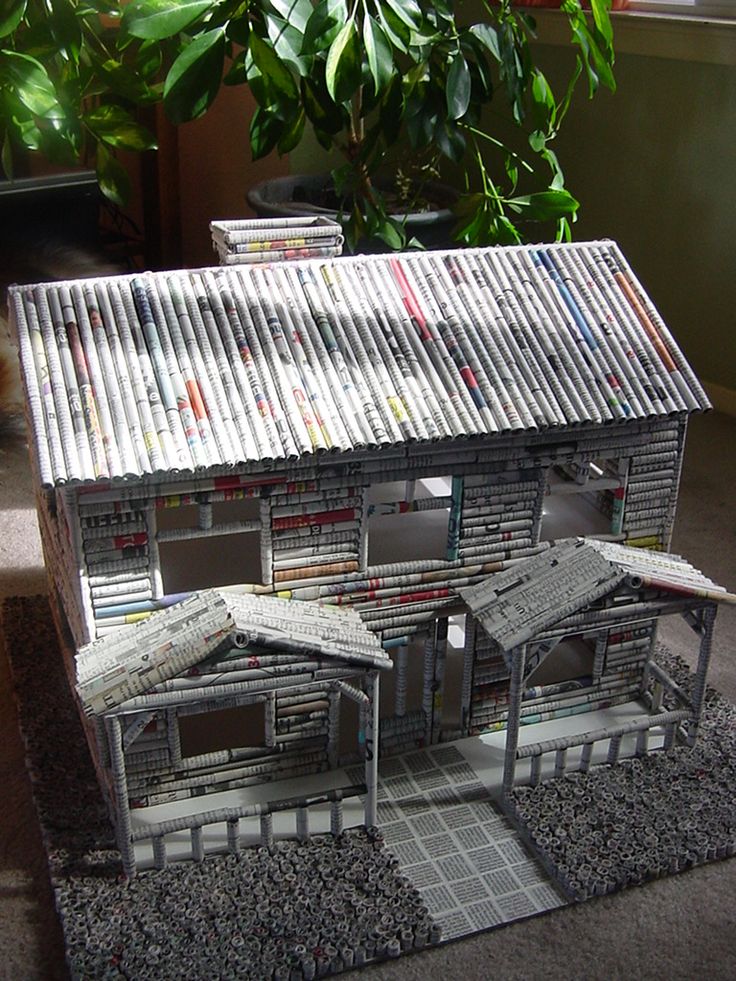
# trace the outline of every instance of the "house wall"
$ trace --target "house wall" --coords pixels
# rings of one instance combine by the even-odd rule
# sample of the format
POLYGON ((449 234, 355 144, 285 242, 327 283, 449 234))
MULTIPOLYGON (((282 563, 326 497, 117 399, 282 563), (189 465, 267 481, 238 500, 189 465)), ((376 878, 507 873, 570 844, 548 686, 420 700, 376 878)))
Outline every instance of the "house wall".
MULTIPOLYGON (((76 584, 63 598, 78 645, 149 614, 165 593, 233 583, 251 582, 253 590, 355 608, 389 648, 396 669, 383 685, 383 750, 430 741, 503 722, 502 689, 508 674, 474 647, 469 633, 464 642, 448 637, 448 618, 458 611, 457 588, 477 581, 509 561, 534 552, 540 540, 592 532, 620 536, 632 543, 660 546, 668 541, 673 519, 685 427, 683 419, 510 436, 471 443, 396 448, 341 457, 322 456, 287 471, 178 481, 173 477, 150 487, 141 482, 102 490, 59 491, 65 505, 50 522, 55 579, 76 584), (602 464, 603 489, 575 483, 592 460, 602 464), (568 504, 566 524, 551 524, 550 503, 568 504), (170 545, 182 548, 173 577, 168 565, 170 545), (57 520, 62 513, 72 516, 69 531, 57 520), (603 461, 613 461, 613 478, 603 461)), ((539 711, 549 693, 542 691, 526 708, 539 711)))
MULTIPOLYGON (((296 776, 326 770, 328 766, 328 726, 329 696, 323 684, 257 696, 237 697, 157 712, 137 740, 126 749, 125 761, 129 799, 132 807, 146 807, 296 776), (204 723, 199 729, 222 737, 217 747, 197 746, 197 736, 186 724, 192 721, 204 723)), ((136 723, 133 716, 128 724, 136 723)))
MULTIPOLYGON (((656 631, 656 624, 652 621, 629 628, 614 627, 568 638, 544 658, 533 643, 527 644, 526 679, 521 708, 521 724, 531 724, 582 713, 633 700, 641 694, 644 673, 656 631)), ((473 633, 472 695, 467 720, 469 735, 505 728, 508 719, 510 669, 503 655, 479 626, 473 623, 469 628, 473 633)))

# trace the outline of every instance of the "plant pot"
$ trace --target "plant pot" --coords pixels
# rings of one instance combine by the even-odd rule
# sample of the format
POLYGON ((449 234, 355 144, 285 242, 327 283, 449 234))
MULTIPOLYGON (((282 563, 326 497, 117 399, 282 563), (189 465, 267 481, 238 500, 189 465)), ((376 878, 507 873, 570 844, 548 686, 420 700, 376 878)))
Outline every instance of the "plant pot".
MULTIPOLYGON (((247 194, 247 201, 258 217, 294 217, 318 214, 340 220, 331 177, 327 175, 297 175, 269 179, 255 185, 247 194)), ((394 218, 405 226, 408 239, 415 237, 425 248, 432 249, 452 247, 451 230, 457 219, 449 207, 458 196, 453 188, 436 182, 428 182, 425 188, 426 195, 444 206, 438 209, 406 214, 392 214, 394 218)), ((384 242, 375 240, 362 240, 355 252, 380 252, 388 250, 384 242)), ((378 182, 382 190, 386 187, 378 182)))

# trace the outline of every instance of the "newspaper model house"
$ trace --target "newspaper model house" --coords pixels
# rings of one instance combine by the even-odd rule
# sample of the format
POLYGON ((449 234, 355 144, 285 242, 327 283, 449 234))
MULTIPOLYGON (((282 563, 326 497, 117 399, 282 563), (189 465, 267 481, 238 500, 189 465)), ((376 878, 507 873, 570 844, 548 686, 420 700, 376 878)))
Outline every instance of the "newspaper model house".
MULTIPOLYGON (((661 748, 670 748, 680 730, 691 747, 695 743, 705 690, 717 604, 736 602, 736 598, 679 557, 590 539, 558 542, 550 549, 461 592, 482 631, 490 641, 492 657, 501 657, 509 668, 510 684, 503 690, 508 712, 503 787, 505 793, 512 789, 518 760, 531 760, 530 780, 535 786, 541 779, 544 754, 555 754, 555 777, 565 772, 568 750, 578 751, 580 769, 588 770, 595 742, 608 743, 608 763, 617 762, 623 737, 634 734, 636 755, 644 755, 655 735, 661 748), (638 701, 647 705, 649 711, 622 724, 519 747, 519 726, 564 714, 574 714, 616 701, 638 701), (652 658, 658 619, 672 614, 682 615, 700 641, 693 693, 687 695, 652 658), (545 686, 546 705, 540 707, 538 689, 529 687, 529 678, 549 658, 583 658, 590 666, 584 678, 579 667, 573 673, 575 680, 545 686)), ((483 684, 484 661, 478 660, 473 685, 474 714, 482 713, 484 704, 497 697, 495 684, 483 684)))
POLYGON ((377 743, 379 674, 392 666, 378 639, 366 629, 357 613, 325 609, 309 604, 295 606, 281 599, 212 590, 198 592, 136 625, 86 645, 76 655, 77 692, 85 714, 99 723, 102 736, 96 762, 113 813, 125 873, 135 872, 135 841, 151 840, 156 865, 166 863, 164 835, 189 831, 193 857, 201 857, 203 827, 226 823, 230 849, 239 847, 241 821, 260 817, 260 840, 269 845, 273 838, 272 814, 285 809, 296 810, 298 835, 308 833, 308 808, 330 801, 332 832, 342 829, 342 799, 362 795, 364 825, 376 824, 377 743), (341 696, 358 703, 360 752, 365 762, 365 786, 335 787, 303 800, 276 799, 229 807, 213 805, 133 829, 131 808, 196 799, 210 802, 211 795, 335 767, 338 755, 341 696))
MULTIPOLYGON (((252 593, 353 608, 382 644, 396 667, 383 691, 382 751, 416 746, 506 724, 509 697, 474 708, 492 678, 475 666, 490 642, 459 602, 457 591, 549 548, 549 541, 567 535, 593 535, 629 545, 666 549, 670 540, 688 415, 710 407, 702 388, 616 244, 602 242, 359 257, 160 273, 13 288, 10 297, 25 379, 44 549, 54 592, 77 647, 106 636, 198 589, 235 584, 252 593)), ((549 683, 528 679, 540 692, 524 706, 547 705, 549 683)), ((508 688, 509 669, 499 657, 495 680, 508 688)))

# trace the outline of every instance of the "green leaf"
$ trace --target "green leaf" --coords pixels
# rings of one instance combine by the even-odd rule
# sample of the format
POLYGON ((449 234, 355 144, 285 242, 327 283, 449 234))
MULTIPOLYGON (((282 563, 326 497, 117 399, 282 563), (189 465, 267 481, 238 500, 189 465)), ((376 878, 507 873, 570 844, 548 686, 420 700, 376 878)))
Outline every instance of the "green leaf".
POLYGON ((54 86, 44 66, 34 58, 14 51, 4 50, 2 54, 0 64, 8 81, 14 89, 18 98, 34 115, 47 118, 61 118, 63 115, 54 86))
POLYGON ((143 79, 148 80, 155 77, 161 68, 163 59, 162 54, 161 47, 157 41, 151 40, 146 40, 140 46, 136 54, 135 63, 137 72, 143 79))
POLYGON ((270 45, 256 34, 251 31, 250 42, 250 51, 255 65, 273 89, 288 99, 293 100, 297 99, 297 86, 289 70, 270 45))
POLYGON ((469 69, 466 61, 462 54, 457 52, 451 62, 446 81, 446 101, 449 118, 455 120, 462 118, 465 114, 469 106, 471 91, 471 78, 469 69))
MULTIPOLYGON (((572 40, 579 48, 588 80, 589 96, 593 96, 601 83, 614 92, 616 87, 615 78, 613 74, 614 54, 611 43, 596 25, 590 31, 585 15, 582 11, 578 0, 562 0, 561 9, 567 14, 572 30, 572 40)), ((607 26, 603 23, 604 31, 607 26)))
POLYGON ((607 44, 611 46, 613 42, 613 30, 609 14, 610 0, 590 0, 590 4, 592 11, 595 25, 607 44))
POLYGON ((483 195, 479 194, 475 194, 462 197, 459 204, 469 203, 467 211, 463 208, 460 218, 451 232, 453 239, 466 245, 473 246, 478 245, 487 240, 489 236, 490 220, 489 216, 485 209, 483 195))
POLYGON ((416 0, 384 0, 385 4, 392 10, 396 17, 406 25, 410 29, 420 28, 423 18, 422 12, 416 0))
POLYGON ((268 36, 279 58, 295 72, 301 76, 309 75, 309 59, 302 55, 304 37, 303 33, 297 29, 291 24, 277 16, 270 16, 267 21, 268 36))
POLYGON ((279 139, 283 132, 283 122, 259 105, 252 116, 249 133, 252 156, 254 160, 260 159, 270 153, 276 146, 279 139))
MULTIPOLYGON (((555 235, 555 240, 559 242, 572 242, 572 231, 570 221, 568 218, 563 217, 558 220, 555 235)), ((572 221, 575 221, 577 216, 573 216, 572 221)))
POLYGON ((142 151, 156 148, 156 141, 150 132, 134 120, 129 113, 119 106, 113 105, 101 105, 83 116, 83 120, 99 139, 112 146, 131 151, 142 151))
POLYGON ((4 37, 12 33, 16 29, 22 18, 25 12, 27 0, 0 0, 0 38, 4 37))
POLYGON ((235 58, 223 80, 224 85, 232 86, 242 84, 246 82, 248 77, 246 64, 247 60, 247 51, 241 51, 235 58))
POLYGON ((499 64, 502 60, 497 31, 489 25, 484 23, 480 23, 470 27, 470 33, 479 40, 499 64))
POLYGON ((74 132, 59 131, 51 127, 40 130, 39 150, 50 162, 64 166, 73 166, 79 163, 79 144, 74 132))
POLYGON ((32 114, 10 90, 0 88, 0 112, 6 121, 9 135, 14 135, 23 146, 31 150, 36 150, 40 147, 41 139, 41 133, 32 114))
POLYGON ((365 45, 368 62, 376 94, 380 93, 386 88, 394 74, 395 69, 391 45, 379 23, 371 16, 366 13, 363 23, 363 40, 365 45))
POLYGON ((520 243, 522 238, 516 226, 504 215, 497 215, 491 227, 490 241, 486 244, 495 244, 510 245, 520 243))
POLYGON ((462 163, 466 148, 466 142, 463 134, 451 120, 438 117, 435 125, 434 139, 438 147, 444 156, 456 163, 462 163))
POLYGON ((545 76, 540 70, 534 69, 531 88, 532 106, 532 117, 537 129, 547 134, 554 127, 556 118, 556 104, 554 96, 545 76))
POLYGON ((553 176, 550 185, 550 189, 558 190, 564 188, 564 174, 561 167, 555 152, 546 146, 541 152, 541 156, 549 166, 553 176))
POLYGON ((325 71, 327 89, 333 100, 337 103, 345 102, 353 95, 360 85, 361 81, 361 66, 362 62, 360 42, 356 31, 353 22, 349 21, 341 30, 337 37, 330 47, 327 58, 325 71))
POLYGON ((312 17, 313 8, 311 0, 269 0, 269 4, 280 16, 280 18, 287 22, 302 34, 304 34, 308 20, 312 17))
POLYGON ((226 33, 229 40, 243 47, 248 47, 250 36, 250 22, 247 15, 240 15, 229 20, 226 27, 226 33))
POLYGON ((331 145, 331 137, 342 130, 347 121, 347 115, 342 107, 337 105, 329 96, 326 90, 323 76, 315 75, 315 77, 303 79, 301 85, 302 101, 308 118, 320 135, 320 142, 324 143, 323 137, 327 136, 331 145))
POLYGON ((124 206, 130 198, 131 186, 127 171, 104 145, 98 143, 96 165, 97 176, 100 188, 105 195, 117 205, 124 206))
POLYGON ((154 95, 154 90, 146 84, 138 74, 118 60, 112 59, 101 61, 95 55, 89 54, 93 70, 91 91, 88 90, 86 94, 104 94, 108 89, 117 95, 134 102, 143 103, 153 101, 154 95))
POLYGON ((209 10, 213 9, 216 5, 212 0, 134 0, 124 8, 121 26, 124 31, 138 38, 159 40, 171 37, 182 31, 209 10))
POLYGON ((306 117, 303 108, 299 108, 292 121, 283 131, 277 142, 277 149, 280 156, 288 153, 296 147, 301 141, 304 131, 306 117))
POLYGON ((345 0, 320 0, 306 24, 301 54, 311 55, 328 50, 334 40, 347 21, 348 15, 345 0))
POLYGON ((579 209, 579 202, 568 192, 564 190, 549 190, 511 198, 506 201, 508 207, 528 220, 542 221, 558 218, 565 215, 573 215, 579 209))
POLYGON ((200 35, 186 47, 174 62, 167 76, 164 87, 164 106, 172 122, 181 123, 197 118, 205 113, 214 100, 219 89, 222 76, 226 40, 223 26, 200 35))
POLYGON ((52 34, 58 48, 76 64, 78 64, 82 45, 82 33, 80 21, 76 14, 76 9, 69 0, 53 0, 53 10, 50 18, 49 18, 52 34))
POLYGON ((407 52, 411 41, 412 31, 403 20, 398 17, 391 7, 381 3, 378 9, 379 19, 388 39, 394 47, 403 52, 407 52))
POLYGON ((543 151, 546 145, 547 137, 544 133, 538 130, 535 130, 529 134, 528 141, 530 146, 535 152, 540 153, 543 151))

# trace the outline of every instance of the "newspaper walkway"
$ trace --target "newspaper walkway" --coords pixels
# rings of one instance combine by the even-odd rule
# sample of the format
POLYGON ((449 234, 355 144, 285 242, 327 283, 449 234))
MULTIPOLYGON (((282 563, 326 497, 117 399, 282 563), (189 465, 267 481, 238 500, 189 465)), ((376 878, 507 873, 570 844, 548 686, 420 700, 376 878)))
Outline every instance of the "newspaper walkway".
POLYGON ((432 917, 441 924, 443 940, 454 939, 567 904, 537 861, 524 848, 516 831, 500 812, 477 773, 454 744, 445 744, 382 761, 378 818, 388 848, 397 856, 401 869, 419 891, 432 917))

